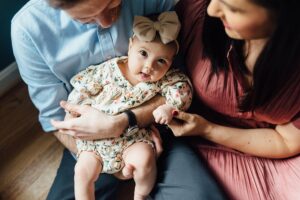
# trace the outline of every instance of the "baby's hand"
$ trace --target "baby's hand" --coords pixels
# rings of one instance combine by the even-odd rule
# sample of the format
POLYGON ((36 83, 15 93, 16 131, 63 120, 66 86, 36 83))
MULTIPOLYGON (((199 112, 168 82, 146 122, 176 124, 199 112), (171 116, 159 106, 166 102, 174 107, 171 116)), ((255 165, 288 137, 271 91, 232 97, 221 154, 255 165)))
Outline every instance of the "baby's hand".
POLYGON ((155 119, 155 122, 161 124, 167 124, 171 121, 173 117, 172 112, 177 109, 175 109, 175 108, 169 105, 165 104, 158 107, 158 108, 153 111, 153 115, 155 119))

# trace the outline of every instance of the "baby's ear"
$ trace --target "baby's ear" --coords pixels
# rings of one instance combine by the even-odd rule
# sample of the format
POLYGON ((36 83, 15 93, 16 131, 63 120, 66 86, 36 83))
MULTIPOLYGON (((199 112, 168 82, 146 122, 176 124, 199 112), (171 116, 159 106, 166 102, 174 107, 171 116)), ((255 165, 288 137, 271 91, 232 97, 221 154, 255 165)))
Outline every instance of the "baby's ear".
POLYGON ((128 52, 128 56, 133 43, 133 38, 131 36, 129 39, 128 52))
POLYGON ((133 38, 131 36, 129 39, 129 48, 131 48, 133 42, 133 38))

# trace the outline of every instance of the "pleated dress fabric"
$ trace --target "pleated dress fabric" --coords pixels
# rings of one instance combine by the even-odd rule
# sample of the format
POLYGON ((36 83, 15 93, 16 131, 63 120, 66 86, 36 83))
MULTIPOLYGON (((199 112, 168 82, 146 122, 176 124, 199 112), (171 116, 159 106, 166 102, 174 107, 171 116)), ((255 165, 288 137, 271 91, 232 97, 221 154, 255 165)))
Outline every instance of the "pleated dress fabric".
MULTIPOLYGON (((240 72, 233 47, 228 50, 227 58, 229 62, 229 69, 227 75, 221 71, 217 74, 211 74, 211 62, 203 57, 203 45, 202 40, 203 24, 208 1, 204 0, 181 0, 177 5, 177 11, 182 24, 180 45, 185 58, 187 70, 194 86, 195 96, 192 107, 190 111, 196 113, 213 122, 223 125, 240 128, 273 128, 278 124, 282 124, 290 122, 300 129, 300 80, 288 84, 284 94, 280 94, 271 101, 269 105, 250 112, 240 112, 238 108, 238 101, 244 95, 248 88, 247 83, 243 76, 240 72)), ((300 156, 284 159, 271 159, 261 158, 249 155, 218 145, 209 143, 197 138, 192 138, 192 144, 204 159, 231 199, 242 200, 256 200, 260 199, 265 200, 293 200, 300 199, 300 156)))

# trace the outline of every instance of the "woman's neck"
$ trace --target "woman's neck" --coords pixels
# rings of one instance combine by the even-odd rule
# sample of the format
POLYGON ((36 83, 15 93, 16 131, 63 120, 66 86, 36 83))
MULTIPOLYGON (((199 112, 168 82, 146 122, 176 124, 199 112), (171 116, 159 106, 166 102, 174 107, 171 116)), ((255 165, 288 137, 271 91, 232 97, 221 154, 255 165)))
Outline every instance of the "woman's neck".
POLYGON ((259 56, 268 40, 266 39, 260 39, 258 40, 246 40, 245 43, 244 48, 245 64, 250 73, 246 75, 245 76, 247 83, 247 84, 250 88, 253 84, 253 72, 255 64, 259 56))
POLYGON ((245 63, 247 67, 251 74, 253 73, 254 66, 259 56, 262 51, 268 40, 268 39, 263 38, 265 39, 250 40, 246 40, 245 42, 244 49, 245 63))

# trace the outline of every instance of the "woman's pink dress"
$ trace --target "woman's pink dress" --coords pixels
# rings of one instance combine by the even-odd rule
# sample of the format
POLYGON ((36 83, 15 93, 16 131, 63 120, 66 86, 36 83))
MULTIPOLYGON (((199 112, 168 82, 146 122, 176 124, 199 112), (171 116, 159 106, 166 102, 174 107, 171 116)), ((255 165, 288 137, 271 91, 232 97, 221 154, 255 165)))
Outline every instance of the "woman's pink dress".
MULTIPOLYGON (((195 100, 193 104, 192 111, 199 114, 207 119, 219 124, 242 128, 272 128, 277 124, 281 124, 291 122, 298 128, 300 128, 300 79, 290 84, 286 89, 286 94, 279 95, 266 107, 257 109, 253 112, 240 112, 237 108, 238 99, 245 93, 246 87, 245 81, 237 69, 234 54, 232 47, 228 52, 227 57, 230 63, 226 86, 222 71, 217 75, 210 76, 210 68, 211 64, 209 60, 203 58, 202 43, 202 37, 203 23, 206 12, 207 0, 181 0, 177 5, 177 11, 182 23, 181 47, 184 53, 189 75, 192 80, 195 90, 195 100)), ((259 200, 257 199, 295 200, 300 199, 300 156, 286 159, 266 159, 248 155, 217 145, 204 142, 200 138, 197 142, 193 137, 193 143, 198 152, 207 162, 209 166, 231 199, 244 200, 248 199, 259 200)))

